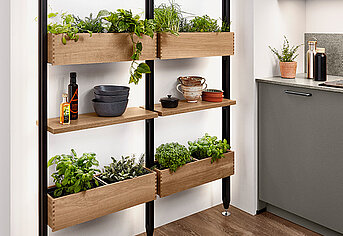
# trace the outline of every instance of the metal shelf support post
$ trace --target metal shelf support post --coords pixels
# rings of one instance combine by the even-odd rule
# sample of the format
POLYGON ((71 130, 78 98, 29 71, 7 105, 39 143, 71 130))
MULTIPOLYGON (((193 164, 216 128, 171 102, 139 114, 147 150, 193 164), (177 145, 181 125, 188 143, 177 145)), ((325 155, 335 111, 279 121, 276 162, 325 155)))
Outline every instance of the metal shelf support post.
MULTIPOLYGON (((222 56, 222 88, 224 91, 224 98, 230 98, 230 56, 222 56)), ((230 214, 228 210, 230 205, 230 177, 222 178, 222 198, 224 210, 223 215, 228 217, 230 214)), ((230 106, 222 108, 222 138, 224 139, 230 140, 230 106)), ((230 24, 230 0, 222 0, 222 20, 228 24, 230 24)))
MULTIPOLYGON (((148 168, 154 165, 154 119, 150 119, 145 121, 146 125, 146 165, 148 168)), ((151 74, 146 74, 145 97, 146 98, 145 102, 145 106, 147 110, 154 110, 154 60, 145 61, 149 66, 151 70, 151 74)), ((154 201, 146 203, 146 232, 148 236, 152 236, 154 231, 154 201)), ((154 19, 154 0, 145 0, 145 15, 146 19, 154 19)))

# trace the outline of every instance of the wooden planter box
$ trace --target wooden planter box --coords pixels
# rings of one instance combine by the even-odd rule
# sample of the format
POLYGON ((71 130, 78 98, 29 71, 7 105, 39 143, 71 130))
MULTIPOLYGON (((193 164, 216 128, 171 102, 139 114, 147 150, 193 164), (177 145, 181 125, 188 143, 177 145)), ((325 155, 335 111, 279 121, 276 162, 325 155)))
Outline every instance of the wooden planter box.
POLYGON ((211 164, 211 158, 208 158, 189 163, 179 168, 176 172, 172 172, 168 169, 163 170, 155 169, 157 173, 157 192, 160 197, 165 197, 172 194, 195 187, 212 181, 230 176, 234 174, 234 152, 230 151, 224 154, 225 158, 222 158, 215 162, 211 164))
POLYGON ((48 225, 51 227, 52 231, 55 231, 88 221, 128 208, 147 202, 151 201, 156 199, 156 173, 151 173, 132 179, 122 181, 117 183, 109 184, 82 192, 57 198, 48 195, 48 225))
MULTIPOLYGON (((66 46, 62 42, 62 34, 48 34, 48 62, 54 65, 88 64, 95 63, 106 63, 124 61, 131 61, 131 58, 133 50, 132 42, 128 33, 93 33, 92 37, 87 33, 79 33, 80 38, 78 42, 74 42, 73 40, 67 40, 66 46)), ((156 59, 157 51, 157 36, 156 34, 152 40, 148 35, 139 40, 143 43, 143 51, 140 60, 152 60, 156 59)), ((139 37, 135 36, 135 41, 139 37)))
POLYGON ((222 56, 228 56, 234 54, 234 32, 193 32, 191 33, 182 33, 178 36, 168 33, 162 33, 158 34, 158 57, 161 59, 166 59, 189 58, 199 57, 222 56))

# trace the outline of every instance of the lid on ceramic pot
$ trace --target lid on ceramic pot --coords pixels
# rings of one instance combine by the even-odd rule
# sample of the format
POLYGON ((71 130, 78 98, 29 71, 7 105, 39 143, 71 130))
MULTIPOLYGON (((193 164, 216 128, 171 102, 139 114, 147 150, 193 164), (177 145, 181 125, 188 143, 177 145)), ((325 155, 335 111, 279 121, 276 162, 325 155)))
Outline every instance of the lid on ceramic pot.
POLYGON ((159 100, 162 101, 168 101, 172 102, 179 101, 179 99, 174 97, 171 96, 173 95, 167 95, 167 97, 164 97, 159 100))

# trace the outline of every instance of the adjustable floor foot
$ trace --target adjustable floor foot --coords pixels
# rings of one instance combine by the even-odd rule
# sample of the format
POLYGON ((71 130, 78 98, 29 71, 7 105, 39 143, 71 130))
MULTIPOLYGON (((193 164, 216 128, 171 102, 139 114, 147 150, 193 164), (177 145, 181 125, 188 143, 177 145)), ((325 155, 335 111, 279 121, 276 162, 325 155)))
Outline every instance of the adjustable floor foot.
POLYGON ((229 209, 225 209, 222 213, 223 216, 229 216, 232 214, 227 210, 229 209))

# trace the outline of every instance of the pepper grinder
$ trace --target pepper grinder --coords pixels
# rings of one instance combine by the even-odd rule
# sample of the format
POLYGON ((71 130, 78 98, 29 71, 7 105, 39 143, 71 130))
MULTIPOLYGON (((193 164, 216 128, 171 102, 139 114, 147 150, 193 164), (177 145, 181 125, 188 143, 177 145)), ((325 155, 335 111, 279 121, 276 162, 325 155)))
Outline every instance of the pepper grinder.
POLYGON ((317 41, 308 41, 308 44, 309 48, 307 52, 307 78, 310 79, 314 79, 314 71, 315 61, 316 49, 317 41))

